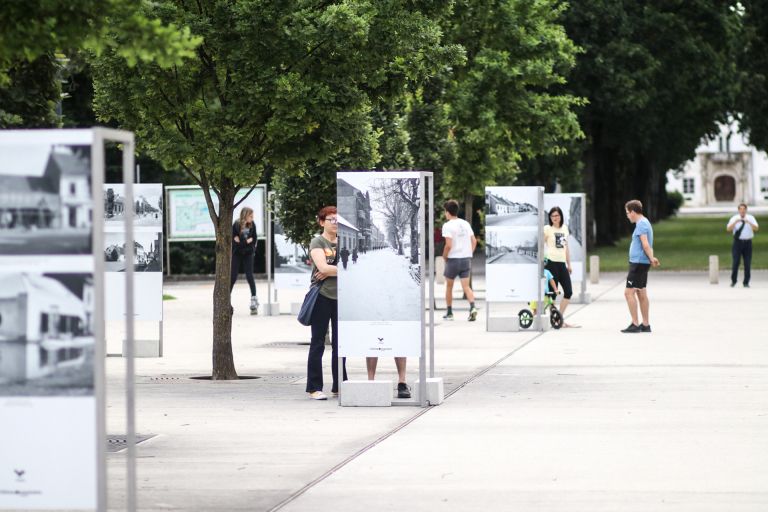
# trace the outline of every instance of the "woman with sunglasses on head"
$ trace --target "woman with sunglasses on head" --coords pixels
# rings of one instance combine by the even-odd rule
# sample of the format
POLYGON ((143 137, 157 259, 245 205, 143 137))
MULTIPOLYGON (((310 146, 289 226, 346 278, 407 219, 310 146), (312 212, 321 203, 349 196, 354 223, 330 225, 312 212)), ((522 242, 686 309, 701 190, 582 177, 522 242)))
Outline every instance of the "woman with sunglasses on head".
MULTIPOLYGON (((559 306, 559 310, 563 317, 572 295, 572 285, 570 275, 572 270, 567 242, 570 234, 567 226, 563 225, 563 211, 555 205, 548 213, 548 225, 544 226, 545 267, 552 275, 555 281, 563 289, 563 298, 559 306)), ((562 327, 578 327, 564 322, 562 327)))
MULTIPOLYGON (((325 338, 330 321, 332 332, 332 393, 338 394, 338 343, 337 270, 337 222, 338 222, 336 206, 326 206, 320 210, 317 217, 322 233, 312 239, 309 246, 312 265, 312 285, 320 285, 320 290, 311 315, 311 341, 308 356, 308 372, 306 390, 312 400, 326 400, 327 396, 323 392, 323 377, 322 360, 325 348, 325 338)), ((345 367, 343 380, 347 379, 345 367)))

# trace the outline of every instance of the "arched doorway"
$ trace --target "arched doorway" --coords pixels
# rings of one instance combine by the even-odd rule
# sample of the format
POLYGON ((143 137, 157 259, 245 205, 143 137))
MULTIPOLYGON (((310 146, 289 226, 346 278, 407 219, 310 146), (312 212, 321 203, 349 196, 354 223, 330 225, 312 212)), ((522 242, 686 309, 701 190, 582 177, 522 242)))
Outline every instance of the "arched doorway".
POLYGON ((736 186, 735 179, 731 176, 727 175, 723 175, 716 178, 714 184, 715 200, 719 202, 732 202, 735 197, 735 190, 736 186))

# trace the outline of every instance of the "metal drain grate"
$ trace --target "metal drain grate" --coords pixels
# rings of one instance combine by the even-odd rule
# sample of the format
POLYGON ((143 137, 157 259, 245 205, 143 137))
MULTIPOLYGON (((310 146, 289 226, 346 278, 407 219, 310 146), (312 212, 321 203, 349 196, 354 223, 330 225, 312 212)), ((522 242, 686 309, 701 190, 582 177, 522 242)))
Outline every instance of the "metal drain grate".
MULTIPOLYGON (((125 435, 107 435, 107 452, 114 453, 119 452, 127 448, 127 440, 125 435)), ((138 444, 156 436, 155 434, 144 435, 140 434, 136 434, 136 444, 138 444)))
POLYGON ((155 377, 150 377, 146 380, 148 380, 152 382, 178 382, 182 380, 180 377, 172 376, 153 376, 155 377))
POLYGON ((269 383, 293 383, 298 381, 304 378, 304 375, 295 375, 278 374, 274 375, 267 375, 262 377, 262 382, 269 383))
POLYGON ((261 345, 262 347, 267 348, 303 348, 309 346, 311 342, 305 341, 284 341, 282 342, 272 342, 261 345))

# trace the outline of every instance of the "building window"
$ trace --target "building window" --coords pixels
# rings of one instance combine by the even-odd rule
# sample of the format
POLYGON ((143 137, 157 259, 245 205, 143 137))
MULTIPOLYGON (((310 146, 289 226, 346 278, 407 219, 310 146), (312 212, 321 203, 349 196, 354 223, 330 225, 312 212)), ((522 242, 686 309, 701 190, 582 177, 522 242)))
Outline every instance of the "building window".
POLYGON ((76 184, 74 183, 70 183, 70 195, 72 195, 72 196, 76 195, 76 184))
POLYGON ((768 176, 761 176, 760 179, 760 187, 761 193, 766 194, 768 194, 768 176))
POLYGON ((42 313, 41 315, 40 332, 43 334, 48 333, 49 329, 48 324, 48 314, 46 313, 42 313))
POLYGON ((694 194, 695 192, 695 185, 694 178, 683 178, 683 193, 686 194, 694 194))

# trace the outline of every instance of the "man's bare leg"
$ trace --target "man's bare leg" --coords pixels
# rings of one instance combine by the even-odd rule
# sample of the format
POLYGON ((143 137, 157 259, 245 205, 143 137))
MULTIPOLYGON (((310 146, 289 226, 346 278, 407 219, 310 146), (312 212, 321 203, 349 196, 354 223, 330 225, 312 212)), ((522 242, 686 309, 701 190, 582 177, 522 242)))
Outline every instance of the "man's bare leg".
POLYGON ((377 367, 378 357, 366 357, 366 364, 367 370, 368 380, 374 380, 377 367))
POLYGON ((460 281, 463 291, 467 299, 470 303, 474 303, 475 299, 473 291, 469 284, 470 280, 468 276, 467 278, 461 278, 460 281))
POLYGON ((452 301, 453 297, 452 294, 454 282, 454 279, 450 279, 446 278, 446 292, 445 297, 447 309, 452 307, 452 301))
POLYGON ((638 317, 637 308, 638 302, 636 296, 637 289, 632 288, 625 288, 625 298, 628 306, 632 321, 632 325, 639 325, 638 321, 638 317))
POLYGON ((395 364, 397 369, 398 377, 398 383, 406 383, 406 365, 407 357, 395 357, 395 364))
POLYGON ((649 324, 649 301, 646 288, 636 290, 641 314, 643 321, 643 325, 648 326, 649 324))

